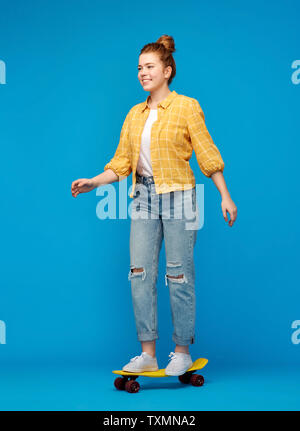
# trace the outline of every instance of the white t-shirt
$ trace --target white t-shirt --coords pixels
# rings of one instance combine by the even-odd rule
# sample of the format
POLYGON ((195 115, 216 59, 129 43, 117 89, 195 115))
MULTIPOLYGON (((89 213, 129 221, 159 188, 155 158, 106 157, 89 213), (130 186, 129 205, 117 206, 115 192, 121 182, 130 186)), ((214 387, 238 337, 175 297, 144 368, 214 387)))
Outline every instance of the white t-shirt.
POLYGON ((137 166, 137 170, 138 174, 145 176, 153 176, 153 172, 152 168, 150 152, 151 132, 152 125, 157 119, 157 109, 150 109, 150 112, 145 124, 144 129, 142 134, 140 152, 139 158, 137 166))

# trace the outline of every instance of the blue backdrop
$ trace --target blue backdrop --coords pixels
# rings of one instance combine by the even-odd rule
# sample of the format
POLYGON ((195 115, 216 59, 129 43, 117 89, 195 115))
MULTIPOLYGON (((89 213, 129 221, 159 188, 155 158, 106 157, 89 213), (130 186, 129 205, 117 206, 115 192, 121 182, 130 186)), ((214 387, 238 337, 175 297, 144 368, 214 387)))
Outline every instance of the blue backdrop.
MULTIPOLYGON (((1 164, 1 266, 0 315, 2 333, 0 348, 0 365, 80 364, 102 364, 116 369, 141 352, 137 339, 128 278, 130 219, 100 220, 95 213, 100 198, 95 191, 72 198, 71 183, 78 178, 90 178, 102 172, 104 166, 112 157, 118 144, 121 127, 129 108, 147 98, 137 78, 137 67, 140 48, 164 34, 172 35, 175 41, 177 74, 170 89, 198 100, 204 112, 207 127, 225 162, 224 176, 232 198, 238 209, 237 221, 231 229, 222 218, 220 195, 213 182, 201 173, 194 154, 191 163, 198 184, 204 184, 205 216, 204 226, 198 234, 195 252, 197 301, 196 342, 191 347, 192 358, 203 357, 220 364, 296 365, 300 358, 300 345, 291 324, 300 317, 299 262, 299 100, 300 94, 299 1, 229 2, 168 1, 161 3, 82 1, 1 1, 0 6, 0 39, 1 81, 0 90, 1 164)), ((164 242, 160 257, 158 284, 159 338, 156 349, 161 367, 167 363, 167 354, 174 348, 168 290, 164 283, 166 264, 164 242)), ((118 196, 120 183, 113 183, 118 196)))

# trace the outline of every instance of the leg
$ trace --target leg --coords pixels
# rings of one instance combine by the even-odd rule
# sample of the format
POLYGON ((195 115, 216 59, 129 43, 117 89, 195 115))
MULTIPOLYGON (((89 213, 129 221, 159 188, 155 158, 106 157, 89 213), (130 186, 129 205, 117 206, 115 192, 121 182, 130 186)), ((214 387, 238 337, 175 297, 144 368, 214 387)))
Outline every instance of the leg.
MULTIPOLYGON (((176 218, 162 219, 163 225, 163 231, 165 242, 165 246, 167 266, 167 272, 165 278, 166 285, 169 286, 170 300, 173 326, 174 330, 172 338, 176 345, 175 351, 179 352, 188 353, 189 344, 193 344, 195 339, 195 315, 196 309, 195 286, 194 247, 196 242, 197 230, 185 230, 187 221, 184 216, 184 211, 182 218, 174 219, 176 218)), ((174 205, 176 209, 176 200, 174 197, 174 205)), ((183 201, 187 200, 183 196, 183 201)))
POLYGON ((152 340, 154 341, 141 341, 141 345, 142 351, 144 351, 151 355, 151 356, 155 357, 156 355, 156 340, 152 340))
MULTIPOLYGON (((157 311, 157 293, 156 284, 158 272, 158 263, 162 240, 162 224, 160 219, 145 219, 131 219, 130 242, 130 269, 128 277, 131 282, 131 289, 133 306, 138 340, 142 342, 146 342, 153 341, 158 338, 157 311)), ((155 353, 155 343, 142 344, 142 349, 153 356, 155 353)))
POLYGON ((180 345, 177 345, 176 343, 175 352, 179 352, 188 354, 189 352, 189 345, 184 346, 180 345))
MULTIPOLYGON (((154 357, 156 356, 156 340, 152 340, 154 341, 141 341, 141 349, 149 354, 154 357)), ((142 272, 143 270, 143 268, 136 268, 132 269, 132 272, 142 272)))

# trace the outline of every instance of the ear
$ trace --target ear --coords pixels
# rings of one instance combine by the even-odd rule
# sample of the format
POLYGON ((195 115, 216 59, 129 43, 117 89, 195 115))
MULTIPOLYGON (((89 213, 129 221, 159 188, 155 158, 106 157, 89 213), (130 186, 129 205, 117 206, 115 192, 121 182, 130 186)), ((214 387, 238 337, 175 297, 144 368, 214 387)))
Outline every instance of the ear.
POLYGON ((172 68, 173 67, 169 66, 165 69, 166 77, 166 78, 170 78, 172 72, 172 68))

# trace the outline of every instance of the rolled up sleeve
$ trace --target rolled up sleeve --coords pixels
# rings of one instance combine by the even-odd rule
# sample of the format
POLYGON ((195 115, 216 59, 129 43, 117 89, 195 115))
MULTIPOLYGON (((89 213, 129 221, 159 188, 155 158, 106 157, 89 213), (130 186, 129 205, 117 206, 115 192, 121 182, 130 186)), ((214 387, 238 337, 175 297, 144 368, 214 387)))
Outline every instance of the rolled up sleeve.
POLYGON ((129 125, 131 114, 130 110, 126 117, 121 130, 119 142, 118 146, 112 159, 105 165, 104 170, 110 169, 114 171, 119 177, 125 177, 129 176, 132 171, 130 156, 129 130, 129 125))
POLYGON ((218 149, 214 143, 206 127, 204 114, 197 99, 192 98, 192 101, 187 119, 188 129, 193 149, 194 149, 199 166, 205 176, 210 177, 214 172, 219 171, 223 172, 225 164, 218 149))

